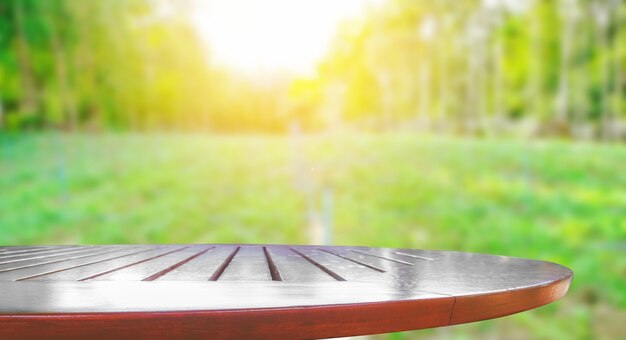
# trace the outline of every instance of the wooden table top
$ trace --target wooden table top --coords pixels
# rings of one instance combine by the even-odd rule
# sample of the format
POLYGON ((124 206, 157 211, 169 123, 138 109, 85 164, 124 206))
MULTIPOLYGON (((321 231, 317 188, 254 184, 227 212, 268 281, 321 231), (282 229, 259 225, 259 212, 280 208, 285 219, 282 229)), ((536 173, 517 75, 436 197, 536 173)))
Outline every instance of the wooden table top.
POLYGON ((73 337, 78 336, 103 337, 135 336, 152 337, 202 337, 222 338, 261 337, 319 338, 381 333, 445 326, 499 317, 538 307, 560 298, 567 292, 572 276, 571 270, 553 263, 500 256, 443 251, 357 247, 262 245, 114 245, 110 246, 56 246, 0 247, 0 337, 73 337))

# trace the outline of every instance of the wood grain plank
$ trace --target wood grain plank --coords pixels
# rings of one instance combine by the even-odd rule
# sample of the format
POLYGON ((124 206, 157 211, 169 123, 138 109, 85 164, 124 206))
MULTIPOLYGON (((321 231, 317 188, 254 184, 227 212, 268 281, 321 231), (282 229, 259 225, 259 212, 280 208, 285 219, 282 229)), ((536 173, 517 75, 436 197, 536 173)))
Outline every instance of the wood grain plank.
POLYGON ((143 260, 152 256, 158 255, 166 252, 166 249, 159 247, 155 247, 145 252, 123 257, 104 262, 82 267, 75 268, 47 275, 46 280, 55 281, 75 281, 115 268, 127 265, 127 264, 143 260))
POLYGON ((149 251, 153 249, 152 247, 148 248, 139 246, 140 247, 126 247, 105 252, 97 256, 68 260, 61 262, 48 265, 42 268, 36 267, 19 272, 20 277, 15 279, 16 281, 33 280, 45 280, 52 281, 51 275, 65 271, 109 261, 149 251))
POLYGON ((229 255, 235 250, 236 246, 216 246, 208 252, 177 268, 159 278, 158 281, 207 281, 218 269, 224 262, 229 255))
POLYGON ((454 252, 382 248, 280 245, 138 245, 132 246, 32 247, 0 247, 0 338, 148 337, 225 338, 335 337, 417 329, 478 321, 510 314, 538 307, 561 298, 570 286, 572 272, 565 267, 547 262, 491 255, 454 252))
POLYGON ((180 261, 177 262, 141 280, 144 281, 153 281, 158 279, 170 272, 184 265, 214 248, 215 247, 206 247, 198 252, 195 248, 191 250, 197 251, 196 253, 189 256, 180 261))
POLYGON ((339 275, 347 281, 383 281, 384 273, 366 266, 326 252, 324 252, 316 248, 309 247, 305 248, 300 247, 297 249, 312 259, 339 275))
POLYGON ((218 267, 208 280, 211 281, 215 281, 219 280, 225 271, 231 263, 235 257, 241 249, 241 247, 240 246, 236 246, 228 255, 218 267))
POLYGON ((385 260, 401 264, 412 266, 414 265, 414 263, 401 259, 399 259, 394 256, 395 252, 390 251, 386 254, 378 254, 367 251, 365 251, 358 249, 350 249, 351 251, 364 255, 368 256, 375 257, 385 260))
POLYGON ((51 246, 44 246, 40 247, 8 247, 0 248, 0 255, 4 255, 22 253, 28 253, 35 252, 52 248, 59 248, 61 247, 51 246))
POLYGON ((221 281, 237 281, 241 280, 246 281, 270 281, 272 280, 270 271, 263 251, 262 246, 242 246, 240 250, 225 270, 219 279, 221 281))
POLYGON ((33 253, 21 254, 16 254, 0 257, 0 265, 19 262, 24 261, 28 261, 37 259, 48 258, 88 251, 93 251, 98 249, 90 247, 70 247, 72 248, 54 249, 41 251, 33 253))
POLYGON ((307 261, 338 281, 346 281, 346 279, 335 271, 334 271, 310 256, 310 254, 305 254, 300 250, 294 247, 290 247, 291 250, 295 253, 300 256, 307 261))
POLYGON ((165 249, 169 251, 117 267, 113 267, 104 271, 79 279, 79 281, 98 280, 140 280, 145 277, 150 275, 163 268, 171 265, 189 256, 182 251, 189 250, 190 246, 182 246, 180 247, 170 247, 165 249))
POLYGON ((266 262, 268 265, 268 269, 270 273, 272 281, 283 281, 282 275, 281 274, 271 254, 268 250, 268 247, 264 246, 262 248, 265 256, 266 262))
POLYGON ((279 270, 284 281, 291 282, 322 282, 335 281, 334 278, 321 270, 316 266, 312 264, 299 255, 290 250, 289 247, 281 246, 268 247, 268 251, 272 256, 275 263, 279 270))
POLYGON ((332 255, 349 261, 357 264, 361 266, 369 268, 382 273, 386 272, 386 270, 379 268, 382 266, 376 266, 366 262, 362 260, 358 260, 350 257, 351 256, 344 255, 330 249, 317 248, 317 250, 327 253, 332 255))
POLYGON ((15 276, 20 276, 34 269, 37 271, 44 271, 51 266, 59 264, 64 264, 69 261, 80 259, 95 257, 104 254, 108 254, 116 251, 116 248, 103 248, 99 250, 94 249, 93 252, 76 254, 65 255, 61 258, 47 259, 41 259, 32 261, 22 262, 5 266, 0 269, 0 279, 5 280, 11 280, 15 279, 15 276))

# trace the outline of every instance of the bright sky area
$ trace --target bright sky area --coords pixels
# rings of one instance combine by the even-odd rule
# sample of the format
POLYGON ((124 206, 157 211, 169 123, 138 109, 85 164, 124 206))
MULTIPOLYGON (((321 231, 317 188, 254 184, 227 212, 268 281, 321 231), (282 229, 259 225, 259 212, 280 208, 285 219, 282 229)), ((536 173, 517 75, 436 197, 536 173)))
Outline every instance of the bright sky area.
POLYGON ((386 0, 210 0, 206 1, 196 0, 197 10, 194 20, 201 34, 208 44, 214 61, 248 74, 283 72, 300 75, 307 75, 313 73, 317 63, 327 50, 340 23, 344 20, 361 17, 368 8, 386 0))

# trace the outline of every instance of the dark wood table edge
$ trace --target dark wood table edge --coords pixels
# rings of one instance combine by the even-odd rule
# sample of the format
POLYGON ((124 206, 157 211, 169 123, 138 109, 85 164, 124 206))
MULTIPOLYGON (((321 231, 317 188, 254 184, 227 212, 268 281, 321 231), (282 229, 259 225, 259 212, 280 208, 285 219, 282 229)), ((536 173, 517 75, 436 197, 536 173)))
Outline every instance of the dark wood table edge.
POLYGON ((363 335, 413 330, 453 325, 495 318, 520 312, 549 304, 565 295, 573 278, 571 274, 549 284, 532 286, 520 289, 495 293, 458 296, 443 296, 435 298, 384 302, 276 308, 161 312, 72 313, 36 314, 0 314, 0 337, 13 339, 68 338, 126 338, 130 337, 171 338, 196 338, 229 339, 246 337, 263 338, 321 338, 363 335))
POLYGON ((496 318, 505 316, 525 311, 546 305, 563 297, 567 292, 573 278, 573 273, 568 270, 569 274, 562 278, 545 285, 539 285, 527 287, 520 289, 499 292, 487 294, 481 294, 458 296, 455 299, 455 304, 450 317, 450 325, 460 324, 496 318))

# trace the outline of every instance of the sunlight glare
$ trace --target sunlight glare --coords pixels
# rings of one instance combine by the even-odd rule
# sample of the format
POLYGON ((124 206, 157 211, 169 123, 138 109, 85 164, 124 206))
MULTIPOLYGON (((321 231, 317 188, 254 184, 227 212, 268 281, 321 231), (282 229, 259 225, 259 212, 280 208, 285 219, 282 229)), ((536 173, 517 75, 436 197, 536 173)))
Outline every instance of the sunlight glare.
POLYGON ((323 56, 341 21, 352 18, 358 18, 374 0, 214 0, 204 1, 198 0, 199 9, 194 20, 203 38, 208 44, 212 59, 227 66, 246 73, 261 73, 284 72, 299 74, 309 74, 313 72, 317 61, 323 56))

